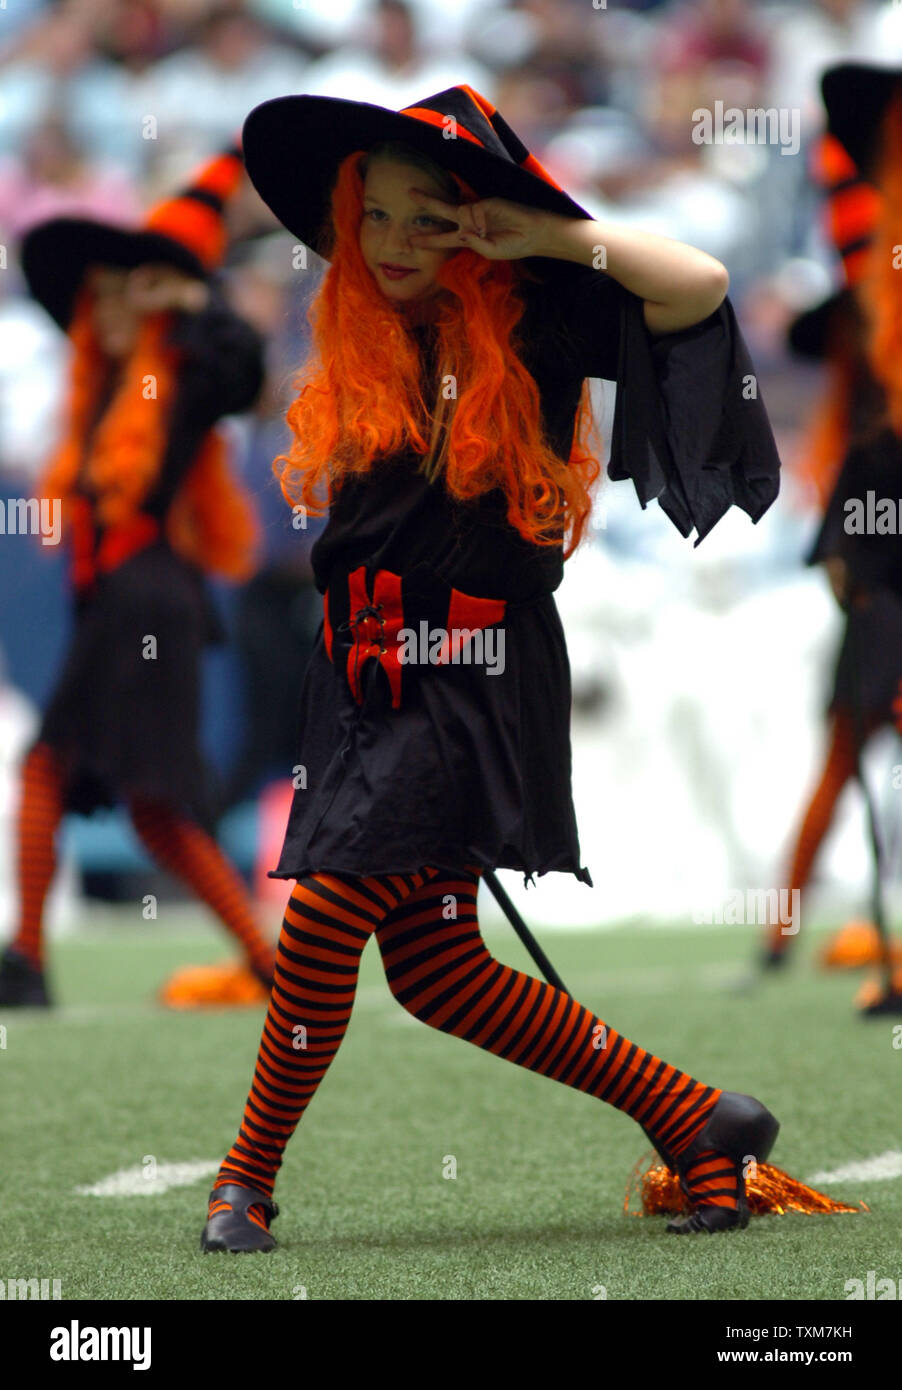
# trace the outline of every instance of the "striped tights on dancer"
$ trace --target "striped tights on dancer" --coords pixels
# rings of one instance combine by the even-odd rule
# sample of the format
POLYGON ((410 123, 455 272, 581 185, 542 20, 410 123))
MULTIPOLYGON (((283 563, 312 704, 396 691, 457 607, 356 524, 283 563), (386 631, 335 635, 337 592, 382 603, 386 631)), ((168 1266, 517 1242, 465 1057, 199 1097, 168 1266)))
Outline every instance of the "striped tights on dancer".
MULTIPOLYGON (((193 889, 242 947, 250 968, 267 984, 272 976, 272 949, 257 928, 245 886, 214 840, 201 827, 163 802, 135 797, 127 805, 138 836, 154 859, 193 889)), ((58 755, 47 744, 37 743, 30 751, 23 766, 21 803, 18 820, 18 843, 19 927, 11 945, 14 952, 36 970, 43 968, 43 922, 45 901, 56 869, 55 837, 64 813, 65 776, 58 755)))
MULTIPOLYGON (((482 939, 476 913, 478 874, 470 868, 453 874, 430 867, 416 873, 363 877, 321 872, 299 879, 288 905, 277 950, 275 978, 252 1085, 237 1138, 222 1165, 210 1200, 209 1217, 229 1211, 239 1186, 270 1198, 286 1145, 312 1100, 341 1044, 351 1015, 362 951, 375 934, 392 994, 410 1014, 425 1023, 623 1110, 639 1123, 658 1146, 679 1157, 699 1135, 722 1094, 639 1047, 561 990, 495 960, 482 939)), ((697 1153, 684 1176, 691 1201, 735 1210, 738 1200, 736 1166, 713 1149, 697 1153)), ((267 1206, 244 1195, 244 1216, 266 1230, 267 1206)))
MULTIPOLYGON (((834 713, 830 729, 830 742, 819 781, 805 811, 793 850, 789 875, 788 892, 804 889, 809 883, 817 855, 832 822, 837 802, 843 790, 857 772, 855 727, 851 711, 840 707, 834 713)), ((778 920, 768 927, 766 949, 769 962, 775 964, 784 958, 795 933, 783 932, 783 925, 778 920)), ((870 719, 865 723, 864 736, 868 738, 880 722, 870 719)))

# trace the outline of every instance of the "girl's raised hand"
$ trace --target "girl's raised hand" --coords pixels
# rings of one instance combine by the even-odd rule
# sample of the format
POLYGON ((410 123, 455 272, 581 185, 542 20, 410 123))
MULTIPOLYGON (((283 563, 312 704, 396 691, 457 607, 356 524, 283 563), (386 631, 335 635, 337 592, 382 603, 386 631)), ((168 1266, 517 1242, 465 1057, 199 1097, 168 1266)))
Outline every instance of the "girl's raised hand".
POLYGON ((163 264, 147 264, 132 269, 127 280, 126 294, 131 307, 139 314, 146 315, 173 310, 197 312, 204 308, 209 298, 208 288, 203 282, 173 267, 163 264))
POLYGON ((417 188, 410 188, 409 193, 419 199, 425 209, 443 221, 457 224, 456 230, 419 231, 410 234, 411 243, 424 249, 468 248, 490 259, 515 259, 540 254, 548 216, 541 210, 497 197, 493 197, 456 205, 427 194, 417 188))

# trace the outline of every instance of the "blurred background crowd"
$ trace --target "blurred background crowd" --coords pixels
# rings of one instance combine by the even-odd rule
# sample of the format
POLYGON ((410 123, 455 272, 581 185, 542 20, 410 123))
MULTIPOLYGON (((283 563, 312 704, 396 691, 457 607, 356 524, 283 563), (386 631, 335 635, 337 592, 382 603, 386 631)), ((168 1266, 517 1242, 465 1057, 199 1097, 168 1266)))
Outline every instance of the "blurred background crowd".
MULTIPOLYGON (((776 884, 780 856, 819 752, 822 706, 840 619, 823 576, 802 563, 818 512, 798 466, 806 425, 824 386, 817 368, 789 358, 784 338, 791 316, 829 291, 839 275, 809 163, 823 123, 818 80, 825 66, 846 59, 902 63, 902 5, 871 0, 608 0, 35 0, 1 0, 0 37, 0 499, 27 496, 54 440, 62 399, 67 342, 25 294, 15 255, 24 230, 52 214, 78 214, 128 223, 237 132, 250 109, 269 97, 308 91, 397 108, 464 81, 488 97, 557 181, 600 219, 640 226, 695 244, 723 260, 785 464, 783 495, 757 528, 736 512, 695 550, 653 506, 642 514, 628 484, 605 485, 590 543, 569 564, 559 598, 574 670, 574 787, 583 852, 596 890, 550 875, 525 897, 539 920, 587 924, 630 917, 683 918, 699 903, 733 886, 776 884), (693 142, 693 112, 715 103, 798 112, 799 145, 693 142)), ((259 407, 231 428, 239 467, 260 501, 266 541, 259 574, 243 589, 216 591, 232 641, 207 659, 205 741, 220 788, 227 845, 246 872, 273 864, 282 802, 258 798, 291 771, 297 691, 321 614, 308 565, 318 525, 295 531, 269 467, 286 438, 283 416, 307 341, 305 309, 321 268, 299 276, 293 244, 249 188, 230 211, 232 246, 225 274, 229 296, 266 337, 270 377, 259 407)), ((27 537, 0 537, 0 896, 9 890, 9 834, 18 761, 53 679, 68 623, 63 556, 27 537)), ((115 816, 67 827, 70 874, 59 890, 70 901, 76 862, 87 887, 108 892, 143 862, 115 816)), ((822 868, 825 887, 862 886, 868 870, 859 808, 852 792, 822 868)), ((599 411, 609 420, 614 388, 597 387, 599 411)), ((878 776, 887 787, 894 749, 885 747, 878 776)))

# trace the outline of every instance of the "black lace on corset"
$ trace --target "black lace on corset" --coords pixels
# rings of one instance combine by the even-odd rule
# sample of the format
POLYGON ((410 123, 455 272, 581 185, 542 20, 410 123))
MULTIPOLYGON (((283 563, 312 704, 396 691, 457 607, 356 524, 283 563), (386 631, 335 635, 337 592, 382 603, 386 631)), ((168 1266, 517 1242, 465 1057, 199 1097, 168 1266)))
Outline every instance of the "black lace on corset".
MULTIPOLYGON (((385 621, 381 615, 384 605, 380 603, 361 606, 348 620, 339 625, 338 631, 349 631, 353 628, 357 629, 369 616, 374 618, 380 623, 380 655, 385 653, 387 649, 384 644, 385 621)), ((357 689, 361 689, 359 673, 360 645, 355 632, 355 655, 354 668, 355 684, 357 689)))

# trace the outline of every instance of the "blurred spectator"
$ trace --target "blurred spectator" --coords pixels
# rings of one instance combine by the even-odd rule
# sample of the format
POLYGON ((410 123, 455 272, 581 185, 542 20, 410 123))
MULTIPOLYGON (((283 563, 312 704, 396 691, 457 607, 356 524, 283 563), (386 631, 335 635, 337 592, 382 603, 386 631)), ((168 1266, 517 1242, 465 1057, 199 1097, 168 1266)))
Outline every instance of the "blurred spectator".
POLYGON ((659 149, 678 157, 705 148, 705 162, 719 161, 718 177, 740 182, 745 169, 761 171, 764 157, 758 146, 739 143, 701 147, 693 142, 694 113, 699 109, 710 109, 720 100, 725 108, 758 108, 765 91, 768 71, 769 45, 756 14, 746 0, 689 0, 664 15, 659 35, 651 51, 651 68, 644 96, 643 115, 659 149))
POLYGON ((68 356, 68 344, 46 313, 32 300, 22 295, 9 293, 13 272, 0 271, 0 486, 3 497, 29 495, 34 481, 56 439, 68 356))
POLYGON ((494 75, 478 61, 447 43, 438 51, 431 53, 424 47, 415 9, 403 0, 375 0, 356 29, 351 43, 312 64, 306 74, 304 90, 312 94, 338 97, 370 103, 397 110, 424 97, 466 82, 492 101, 495 87, 494 75))
POLYGON ((276 43, 262 22, 236 0, 214 7, 196 28, 194 42, 159 62, 148 76, 145 96, 146 110, 156 117, 160 140, 167 146, 176 146, 181 156, 202 157, 212 148, 226 144, 239 131, 249 111, 264 100, 304 90, 308 59, 300 50, 276 43))
MULTIPOLYGON (((621 25, 602 10, 596 10, 581 0, 516 0, 511 4, 494 5, 487 15, 483 12, 473 17, 468 34, 468 45, 486 64, 503 72, 514 67, 554 84, 562 93, 569 108, 599 104, 610 99, 609 65, 604 55, 604 45, 612 27, 621 30, 621 25)), ((514 119, 506 116, 510 124, 520 132, 514 119)))
POLYGON ((760 10, 745 0, 686 0, 667 9, 662 16, 657 62, 667 72, 680 72, 702 75, 714 64, 737 64, 749 68, 760 80, 766 75, 769 59, 769 43, 762 24, 760 10))
POLYGON ((304 675, 322 616, 322 601, 314 584, 309 552, 325 525, 325 518, 296 517, 284 497, 271 464, 290 444, 290 433, 283 416, 294 395, 293 379, 309 347, 309 329, 304 312, 322 274, 321 261, 305 270, 295 269, 292 238, 280 232, 247 246, 232 265, 230 298, 236 309, 256 327, 267 345, 267 381, 255 414, 244 423, 244 481, 256 496, 263 534, 263 552, 257 573, 237 596, 232 624, 233 642, 240 661, 244 700, 244 739, 227 781, 224 810, 260 790, 267 780, 290 776, 296 751, 298 703, 304 675))
POLYGON ((0 154, 17 153, 36 124, 51 110, 65 109, 73 137, 97 159, 109 158, 136 168, 140 128, 129 123, 129 78, 114 63, 100 56, 94 41, 96 18, 93 6, 71 0, 65 2, 42 13, 34 25, 23 33, 0 61, 0 154))
POLYGON ((500 74, 495 85, 494 102, 503 113, 505 119, 532 152, 543 162, 543 152, 546 145, 560 130, 574 113, 574 107, 566 88, 551 74, 539 72, 530 62, 520 67, 512 68, 500 74))
POLYGON ((28 227, 44 219, 56 216, 82 216, 126 224, 136 219, 140 211, 140 200, 132 183, 120 168, 95 162, 77 145, 62 113, 50 111, 27 136, 22 146, 21 157, 7 156, 0 159, 0 235, 17 240, 28 227))
POLYGON ((598 220, 638 226, 700 247, 729 265, 735 297, 759 268, 760 261, 756 203, 757 189, 767 174, 768 151, 751 146, 726 146, 730 177, 725 176, 724 146, 699 145, 692 140, 693 114, 698 105, 710 105, 712 87, 729 103, 745 104, 751 94, 746 68, 722 69, 715 65, 701 72, 655 64, 650 57, 635 103, 635 117, 605 106, 583 108, 556 122, 559 128, 532 146, 553 177, 567 188, 598 220))
POLYGON ((894 3, 875 4, 870 0, 815 0, 802 7, 779 6, 771 12, 773 58, 765 104, 779 108, 799 111, 802 142, 798 158, 772 158, 768 179, 762 190, 763 225, 766 229, 771 267, 777 267, 783 257, 808 254, 823 264, 824 248, 819 232, 818 206, 808 175, 808 156, 825 123, 820 91, 820 77, 826 68, 839 61, 865 61, 890 64, 902 60, 902 6, 894 3))
MULTIPOLYGON (((296 4, 284 0, 252 0, 253 8, 275 26, 290 26, 308 47, 323 50, 336 48, 365 46, 365 29, 373 0, 297 0, 296 4)), ((443 52, 465 47, 464 36, 471 24, 478 26, 487 9, 483 0, 426 0, 410 0, 410 8, 416 20, 419 41, 428 51, 443 52)))
POLYGON ((874 4, 872 0, 813 0, 808 5, 779 6, 771 12, 773 63, 770 79, 770 101, 775 104, 801 107, 808 141, 820 133, 824 121, 819 87, 821 73, 832 64, 842 61, 865 61, 890 64, 902 58, 902 7, 897 3, 874 4))
MULTIPOLYGON (((116 62, 135 78, 143 75, 154 62, 173 50, 184 37, 180 26, 176 27, 164 17, 161 5, 154 0, 111 0, 99 15, 95 36, 98 47, 103 54, 116 62)), ((181 7, 182 20, 186 17, 187 5, 181 7)))
POLYGON ((51 0, 7 0, 0 14, 0 63, 4 60, 6 54, 14 48, 22 35, 32 27, 43 11, 50 7, 51 0))

